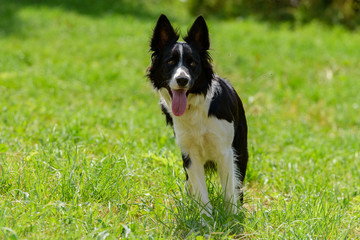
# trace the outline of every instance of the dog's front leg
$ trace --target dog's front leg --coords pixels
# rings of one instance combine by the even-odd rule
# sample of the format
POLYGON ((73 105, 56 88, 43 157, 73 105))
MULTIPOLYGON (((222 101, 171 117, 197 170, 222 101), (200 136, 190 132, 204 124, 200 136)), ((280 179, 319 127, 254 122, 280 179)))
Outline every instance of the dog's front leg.
POLYGON ((204 167, 200 160, 196 158, 192 157, 186 156, 188 163, 186 166, 184 163, 184 167, 187 173, 188 178, 186 184, 187 188, 189 189, 191 193, 194 197, 199 198, 204 205, 204 209, 202 210, 202 214, 207 214, 205 215, 210 216, 212 209, 212 207, 209 201, 209 197, 208 193, 207 188, 205 177, 204 167))

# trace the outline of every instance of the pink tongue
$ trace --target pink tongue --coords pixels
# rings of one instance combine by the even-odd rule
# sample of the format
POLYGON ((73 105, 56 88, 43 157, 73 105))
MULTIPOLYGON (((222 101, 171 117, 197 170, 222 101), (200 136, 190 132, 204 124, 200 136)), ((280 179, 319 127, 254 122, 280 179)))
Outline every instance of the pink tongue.
POLYGON ((182 89, 178 89, 180 90, 172 90, 173 99, 172 100, 172 111, 175 116, 179 116, 183 115, 186 109, 187 101, 186 95, 186 91, 182 89))

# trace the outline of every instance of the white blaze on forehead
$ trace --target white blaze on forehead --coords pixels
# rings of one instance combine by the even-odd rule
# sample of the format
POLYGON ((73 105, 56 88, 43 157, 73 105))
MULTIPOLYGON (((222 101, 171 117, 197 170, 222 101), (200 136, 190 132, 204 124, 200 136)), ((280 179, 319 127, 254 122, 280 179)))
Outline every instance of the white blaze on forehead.
POLYGON ((177 66, 176 65, 175 70, 173 74, 169 86, 170 84, 170 88, 174 88, 175 89, 179 87, 176 81, 177 78, 181 76, 186 77, 190 79, 190 76, 186 70, 186 69, 183 65, 183 45, 181 44, 178 45, 179 57, 179 62, 177 66))
POLYGON ((176 68, 176 70, 174 76, 175 78, 181 75, 181 73, 185 73, 187 77, 188 75, 184 70, 182 66, 183 64, 183 47, 180 43, 179 48, 179 55, 180 53, 179 62, 176 68))
POLYGON ((179 64, 181 66, 183 62, 183 47, 180 43, 179 47, 179 51, 180 55, 179 64))

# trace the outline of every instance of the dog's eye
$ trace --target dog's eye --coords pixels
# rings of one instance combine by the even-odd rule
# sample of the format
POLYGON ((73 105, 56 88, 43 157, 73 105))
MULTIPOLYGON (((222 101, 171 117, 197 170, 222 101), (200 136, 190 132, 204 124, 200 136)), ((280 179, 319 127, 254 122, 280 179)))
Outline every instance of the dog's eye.
POLYGON ((167 62, 169 65, 172 65, 176 62, 174 60, 170 60, 167 62))
POLYGON ((191 61, 190 64, 191 67, 195 67, 196 66, 196 62, 195 61, 191 61))

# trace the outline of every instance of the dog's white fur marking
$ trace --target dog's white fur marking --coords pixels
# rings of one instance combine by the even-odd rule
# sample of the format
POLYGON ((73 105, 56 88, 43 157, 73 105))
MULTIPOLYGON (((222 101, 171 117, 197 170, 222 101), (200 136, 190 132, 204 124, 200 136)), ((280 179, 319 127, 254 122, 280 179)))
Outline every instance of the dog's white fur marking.
MULTIPOLYGON (((234 213, 237 200, 238 192, 236 192, 236 188, 239 183, 235 176, 237 170, 234 162, 235 158, 232 146, 232 142, 234 138, 234 128, 233 123, 213 117, 209 117, 208 113, 211 101, 213 97, 220 89, 218 82, 213 81, 211 87, 206 96, 190 94, 188 95, 187 108, 185 112, 182 116, 178 117, 173 114, 171 110, 171 97, 167 89, 163 88, 159 89, 160 97, 160 101, 167 109, 173 120, 173 125, 177 143, 184 154, 188 154, 191 160, 190 166, 186 169, 189 178, 187 184, 190 188, 191 193, 200 198, 203 203, 210 211, 212 208, 209 199, 205 178, 204 167, 206 161, 211 160, 217 164, 218 172, 223 190, 225 194, 225 199, 231 203, 231 208, 234 213)), ((204 214, 210 215, 205 210, 204 214)))
POLYGON ((173 89, 177 89, 179 88, 178 84, 176 80, 178 77, 182 75, 190 79, 190 75, 185 70, 183 66, 183 46, 181 45, 179 45, 179 54, 180 52, 179 62, 177 66, 174 71, 174 74, 173 74, 171 79, 169 83, 170 88, 173 89))

